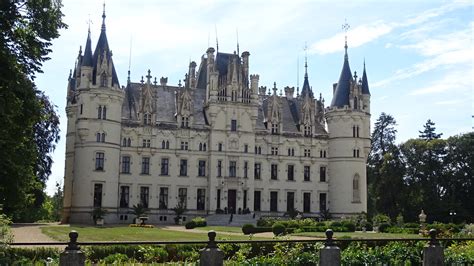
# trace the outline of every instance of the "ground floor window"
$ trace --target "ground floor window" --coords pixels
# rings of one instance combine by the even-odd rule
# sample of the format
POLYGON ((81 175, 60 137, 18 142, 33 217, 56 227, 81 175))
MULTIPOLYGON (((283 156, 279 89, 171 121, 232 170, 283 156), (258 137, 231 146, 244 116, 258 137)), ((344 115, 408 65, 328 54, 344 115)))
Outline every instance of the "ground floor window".
POLYGON ((287 212, 292 212, 294 209, 294 192, 287 192, 287 212))
POLYGON ((261 209, 261 191, 254 191, 254 211, 260 211, 261 209))
POLYGON ((159 202, 159 209, 167 209, 168 207, 168 188, 166 187, 160 187, 159 202))
POLYGON ((320 211, 325 211, 327 206, 327 194, 325 193, 320 193, 319 197, 320 211))
POLYGON ((93 204, 94 208, 97 208, 102 206, 102 198, 103 184, 94 184, 94 195, 93 204))
POLYGON ((303 194, 303 212, 308 213, 310 212, 311 200, 311 193, 306 192, 306 193, 303 194))
POLYGON ((120 208, 128 208, 129 206, 129 186, 121 186, 120 193, 120 208))
POLYGON ((197 189, 197 210, 204 210, 205 208, 205 189, 197 189))
POLYGON ((149 187, 140 187, 140 203, 144 208, 148 208, 149 204, 149 187))
POLYGON ((179 188, 178 193, 179 202, 185 209, 187 205, 187 189, 185 188, 179 188))
POLYGON ((270 211, 275 212, 279 211, 278 210, 278 192, 274 191, 270 192, 270 211))

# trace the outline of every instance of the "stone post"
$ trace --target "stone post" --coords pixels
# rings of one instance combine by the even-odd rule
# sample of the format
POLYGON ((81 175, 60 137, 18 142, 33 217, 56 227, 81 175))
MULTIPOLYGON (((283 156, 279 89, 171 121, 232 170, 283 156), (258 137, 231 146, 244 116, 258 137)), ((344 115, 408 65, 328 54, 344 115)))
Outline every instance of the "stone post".
POLYGON ((437 233, 436 229, 431 229, 429 232, 431 238, 427 246, 423 248, 423 266, 443 266, 444 264, 444 250, 441 246, 439 242, 436 238, 437 233))
POLYGON ((70 242, 69 240, 68 245, 65 249, 65 251, 60 254, 60 258, 59 263, 60 266, 81 266, 85 265, 85 255, 80 249, 77 242, 78 237, 78 233, 76 231, 72 230, 69 234, 70 242))
POLYGON ((333 238, 333 232, 331 229, 327 229, 325 235, 326 233, 326 236, 325 247, 320 250, 320 256, 319 265, 322 266, 340 266, 341 264, 341 252, 339 248, 334 242, 332 236, 333 238))
POLYGON ((221 266, 223 265, 224 257, 224 252, 218 248, 216 243, 215 240, 216 236, 216 232, 212 230, 208 232, 208 236, 209 240, 207 246, 203 249, 199 252, 201 252, 200 257, 200 265, 203 266, 221 266))

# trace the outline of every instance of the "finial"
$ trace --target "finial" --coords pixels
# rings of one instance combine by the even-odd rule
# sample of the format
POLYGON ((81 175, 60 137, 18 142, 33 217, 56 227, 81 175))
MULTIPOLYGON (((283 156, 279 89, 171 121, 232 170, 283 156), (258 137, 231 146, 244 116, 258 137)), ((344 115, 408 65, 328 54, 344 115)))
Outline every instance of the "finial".
POLYGON ((88 22, 87 20, 88 26, 88 35, 90 36, 91 31, 90 30, 92 22, 91 17, 90 19, 90 14, 88 14, 88 22))
POLYGON ((178 86, 181 87, 182 85, 181 80, 179 80, 178 86))
POLYGON ((79 57, 82 53, 82 45, 80 45, 79 53, 79 57))
POLYGON ((157 78, 155 76, 153 84, 156 86, 157 84, 157 78))
POLYGON ((336 246, 335 245, 333 238, 333 231, 332 229, 328 229, 325 231, 326 237, 325 246, 328 247, 336 246))
POLYGON ((151 79, 152 75, 151 77, 151 71, 152 70, 148 69, 146 79, 147 77, 147 83, 150 83, 151 79))
POLYGON ((215 23, 215 28, 216 42, 216 50, 218 51, 219 50, 218 41, 217 27, 215 23))
POLYGON ((103 9, 102 20, 103 18, 102 25, 102 31, 105 31, 106 27, 105 26, 105 20, 106 16, 105 11, 105 0, 104 1, 103 5, 103 9))
POLYGON ((350 26, 347 22, 347 19, 345 19, 345 23, 342 26, 342 28, 345 32, 345 47, 344 45, 345 50, 345 54, 347 57, 347 47, 348 49, 347 40, 347 33, 350 28, 350 26))
POLYGON ((274 85, 273 90, 275 96, 277 92, 276 82, 274 82, 274 85))
POLYGON ((237 54, 240 55, 239 48, 239 42, 238 29, 236 29, 237 44, 237 54))
POLYGON ((68 79, 71 79, 72 75, 72 69, 70 69, 69 75, 68 79))
POLYGON ((304 50, 305 52, 305 78, 309 77, 308 76, 307 71, 307 43, 305 42, 304 50))
POLYGON ((141 83, 144 83, 144 79, 142 75, 141 78, 141 83))
POLYGON ((130 72, 131 74, 130 70, 128 70, 127 83, 130 83, 130 72))
POLYGON ((357 77, 357 73, 358 72, 354 71, 354 80, 357 80, 358 75, 357 77))

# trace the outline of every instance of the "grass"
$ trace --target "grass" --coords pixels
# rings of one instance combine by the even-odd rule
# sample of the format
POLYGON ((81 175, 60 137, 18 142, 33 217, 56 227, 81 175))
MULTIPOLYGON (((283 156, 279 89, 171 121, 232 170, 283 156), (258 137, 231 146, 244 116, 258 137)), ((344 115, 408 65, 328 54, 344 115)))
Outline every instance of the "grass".
MULTIPOLYGON (((58 241, 68 241, 69 239, 68 235, 71 230, 75 230, 79 233, 78 242, 107 241, 197 241, 208 240, 207 232, 203 231, 202 233, 181 231, 166 230, 158 228, 135 228, 122 226, 120 227, 104 227, 82 226, 46 226, 41 228, 42 232, 52 238, 58 241)), ((248 240, 249 236, 218 233, 217 236, 217 240, 248 240)))
MULTIPOLYGON (((334 234, 334 238, 343 237, 350 237, 353 239, 381 239, 402 238, 424 238, 416 234, 405 234, 383 233, 374 233, 352 232, 335 232, 334 234)), ((322 238, 326 238, 325 233, 323 232, 304 232, 300 233, 295 233, 291 235, 298 236, 302 236, 322 238)))
POLYGON ((225 232, 238 233, 243 234, 242 229, 241 227, 231 226, 208 226, 204 227, 197 227, 194 229, 205 231, 213 230, 217 232, 225 232))

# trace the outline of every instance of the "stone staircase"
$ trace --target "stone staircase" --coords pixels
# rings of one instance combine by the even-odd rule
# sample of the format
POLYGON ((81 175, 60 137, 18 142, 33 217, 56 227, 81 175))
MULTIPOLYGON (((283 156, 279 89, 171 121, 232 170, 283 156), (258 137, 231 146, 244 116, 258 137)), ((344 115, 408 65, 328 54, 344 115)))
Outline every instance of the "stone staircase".
POLYGON ((259 220, 259 215, 256 215, 254 219, 252 214, 234 214, 232 218, 232 222, 229 223, 230 218, 231 214, 214 214, 206 217, 207 225, 212 226, 236 226, 240 227, 244 225, 245 224, 251 224, 256 225, 258 218, 259 220))

